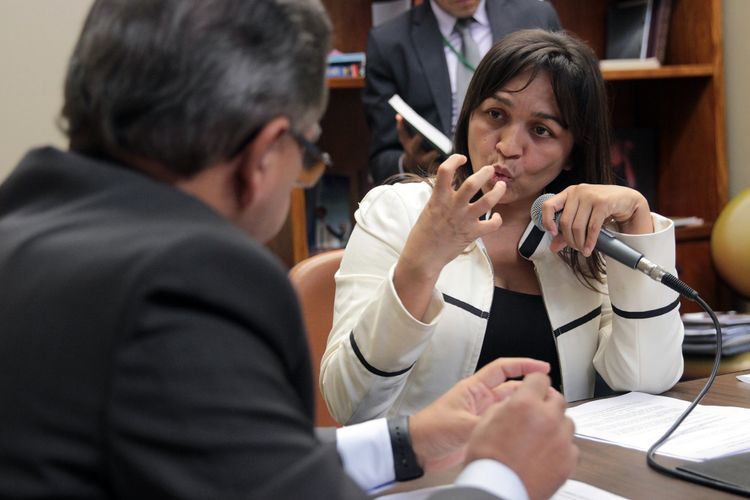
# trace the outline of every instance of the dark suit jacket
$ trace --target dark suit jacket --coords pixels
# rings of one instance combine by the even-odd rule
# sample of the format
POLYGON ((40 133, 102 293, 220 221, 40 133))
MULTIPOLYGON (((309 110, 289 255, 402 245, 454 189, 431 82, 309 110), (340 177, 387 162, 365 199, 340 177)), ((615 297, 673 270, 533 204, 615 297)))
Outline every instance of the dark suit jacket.
POLYGON ((284 270, 266 250, 199 201, 171 187, 117 165, 49 148, 33 151, 0 189, 0 498, 236 498, 281 499, 303 498, 350 499, 367 497, 344 473, 334 443, 320 444, 313 430, 313 398, 309 354, 296 298, 284 270))
MULTIPOLYGON (((398 159, 403 152, 397 135, 395 124, 395 113, 387 102, 394 93, 398 94, 425 119, 449 136, 451 125, 451 86, 440 31, 429 1, 425 0, 422 4, 391 20, 371 30, 368 41, 366 59, 366 84, 363 96, 364 108, 371 133, 370 148, 370 172, 376 185, 382 182, 385 178, 398 172, 398 159)), ((536 0, 486 0, 486 7, 494 41, 513 31, 529 28, 560 29, 560 23, 554 8, 547 2, 536 0)))

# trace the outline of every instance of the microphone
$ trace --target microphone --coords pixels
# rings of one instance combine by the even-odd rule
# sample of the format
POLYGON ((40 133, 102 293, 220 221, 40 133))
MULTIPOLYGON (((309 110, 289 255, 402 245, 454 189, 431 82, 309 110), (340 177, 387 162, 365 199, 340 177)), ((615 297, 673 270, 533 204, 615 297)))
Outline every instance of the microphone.
MULTIPOLYGON (((602 227, 598 236, 595 249, 626 266, 640 271, 654 280, 662 283, 681 294, 692 299, 698 296, 697 292, 673 275, 667 272, 661 267, 647 259, 639 252, 616 238, 612 232, 602 227)), ((545 231, 542 222, 542 204, 554 195, 550 193, 544 193, 533 202, 531 209, 531 217, 534 224, 538 229, 545 231)), ((555 223, 559 225, 559 211, 555 216, 555 223)))

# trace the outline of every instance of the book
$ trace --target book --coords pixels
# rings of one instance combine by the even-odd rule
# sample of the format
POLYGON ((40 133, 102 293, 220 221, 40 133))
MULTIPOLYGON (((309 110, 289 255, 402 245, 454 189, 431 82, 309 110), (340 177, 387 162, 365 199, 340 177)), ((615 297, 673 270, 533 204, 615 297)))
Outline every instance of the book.
POLYGON ((611 70, 628 70, 653 69, 661 67, 661 62, 655 57, 648 57, 643 59, 630 58, 622 59, 604 59, 599 61, 600 68, 602 71, 611 70))
POLYGON ((689 216, 679 217, 671 216, 667 218, 672 220, 675 227, 701 226, 705 223, 704 219, 696 216, 689 216))
POLYGON ((364 77, 366 56, 364 52, 360 52, 344 53, 334 50, 327 56, 327 67, 326 74, 328 78, 364 77))
POLYGON ((351 64, 355 63, 360 64, 365 64, 366 56, 364 52, 359 52, 345 53, 333 51, 327 57, 327 65, 346 64, 351 64))
POLYGON ((661 63, 665 61, 666 50, 671 12, 671 4, 672 0, 652 0, 653 3, 652 10, 651 24, 649 33, 647 51, 647 58, 654 58, 661 63))
MULTIPOLYGON (((716 346, 716 330, 712 320, 705 311, 695 313, 686 313, 681 316, 685 331, 682 349, 685 354, 714 354, 716 346)), ((715 312, 721 328, 722 334, 722 355, 727 356, 750 351, 750 314, 738 313, 734 311, 715 312)))
POLYGON ((453 145, 451 139, 444 134, 420 115, 397 94, 395 94, 387 101, 397 113, 401 115, 408 124, 427 141, 427 143, 448 157, 453 151, 453 145))
POLYGON ((647 59, 648 44, 652 13, 652 0, 613 0, 609 5, 607 12, 607 29, 605 59, 647 59))
POLYGON ((656 130, 651 128, 618 128, 613 130, 612 139, 610 147, 610 159, 616 184, 623 185, 635 189, 643 194, 652 209, 656 206, 656 168, 657 158, 656 143, 656 130))
MULTIPOLYGON (((750 313, 740 313, 736 311, 723 311, 721 312, 715 312, 717 318, 721 326, 744 325, 750 326, 750 313)), ((707 313, 703 312, 696 312, 694 313, 685 313, 681 316, 683 323, 686 327, 713 325, 713 321, 707 313)))

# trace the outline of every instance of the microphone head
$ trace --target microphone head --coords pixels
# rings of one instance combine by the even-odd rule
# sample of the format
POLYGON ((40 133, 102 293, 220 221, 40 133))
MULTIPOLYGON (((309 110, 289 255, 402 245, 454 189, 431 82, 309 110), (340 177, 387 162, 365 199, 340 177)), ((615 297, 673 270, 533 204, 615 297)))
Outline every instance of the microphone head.
MULTIPOLYGON (((537 198, 533 203, 530 212, 532 221, 537 228, 545 232, 542 222, 542 205, 545 201, 555 195, 551 193, 544 193, 537 198)), ((557 213, 554 220, 557 221, 557 213)))

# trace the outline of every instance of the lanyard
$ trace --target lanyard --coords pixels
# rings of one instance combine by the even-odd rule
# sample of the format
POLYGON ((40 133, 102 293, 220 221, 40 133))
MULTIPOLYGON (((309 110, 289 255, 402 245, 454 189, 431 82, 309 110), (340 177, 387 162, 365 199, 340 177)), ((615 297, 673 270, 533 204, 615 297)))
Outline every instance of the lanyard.
POLYGON ((474 72, 476 68, 470 63, 466 59, 463 53, 457 50, 445 37, 441 35, 444 46, 450 49, 456 56, 459 62, 466 68, 470 71, 474 72))

